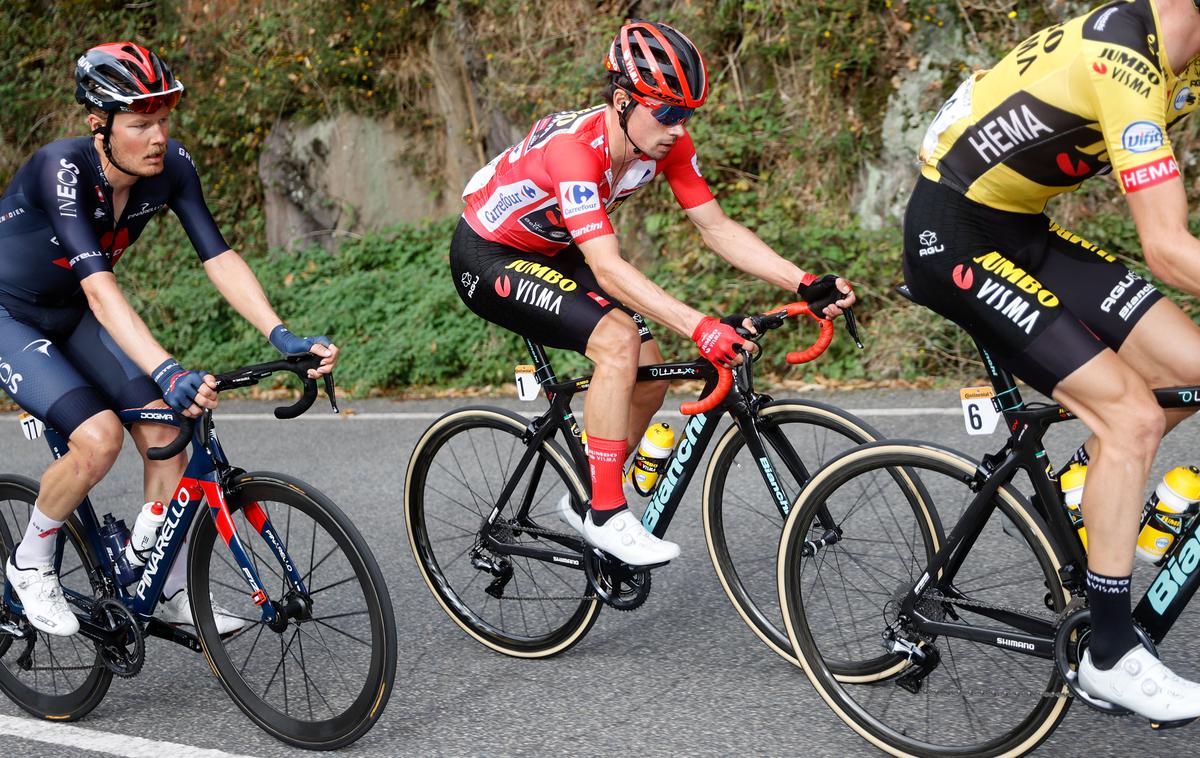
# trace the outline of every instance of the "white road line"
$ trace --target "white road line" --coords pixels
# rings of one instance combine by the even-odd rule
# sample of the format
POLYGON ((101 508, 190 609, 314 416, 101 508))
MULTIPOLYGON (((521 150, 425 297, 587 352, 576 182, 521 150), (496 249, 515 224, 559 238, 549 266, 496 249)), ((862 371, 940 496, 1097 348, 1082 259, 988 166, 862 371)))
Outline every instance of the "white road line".
POLYGON ((254 758, 217 750, 200 748, 187 745, 83 728, 66 724, 0 715, 0 734, 77 749, 99 752, 126 758, 162 758, 165 754, 175 758, 254 758))

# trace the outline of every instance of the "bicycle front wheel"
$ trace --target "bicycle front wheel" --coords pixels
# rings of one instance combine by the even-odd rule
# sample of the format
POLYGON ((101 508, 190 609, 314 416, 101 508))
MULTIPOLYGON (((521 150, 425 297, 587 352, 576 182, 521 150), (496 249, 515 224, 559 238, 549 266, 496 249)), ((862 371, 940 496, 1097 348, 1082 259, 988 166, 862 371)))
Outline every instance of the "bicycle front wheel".
POLYGON ((397 658, 395 623, 390 597, 371 551, 352 522, 331 500, 299 480, 280 474, 259 472, 240 475, 225 492, 234 527, 271 601, 294 612, 281 630, 264 624, 240 568, 218 531, 214 519, 201 516, 191 538, 188 578, 191 605, 203 651, 225 690, 250 719, 279 740, 307 749, 337 749, 363 736, 379 718, 391 693, 397 658), (243 621, 242 629, 221 636, 216 626, 214 609, 243 621), (302 587, 292 581, 285 560, 301 575, 302 587))
MULTIPOLYGON (((111 684, 112 674, 105 666, 95 643, 79 634, 68 637, 53 636, 35 630, 33 638, 21 639, 0 632, 0 688, 20 707, 36 717, 60 721, 73 721, 82 718, 100 703, 111 684)), ((57 537, 56 562, 60 580, 67 595, 91 601, 99 595, 91 583, 91 576, 99 569, 76 516, 65 522, 57 537)), ((38 483, 20 476, 4 476, 0 481, 0 560, 6 563, 24 532, 38 492, 38 483)))
POLYGON ((571 529, 558 518, 557 507, 563 495, 579 506, 586 501, 586 493, 569 458, 554 442, 544 441, 521 471, 516 466, 529 447, 524 439, 528 421, 500 408, 467 408, 446 414, 429 428, 418 443, 410 461, 405 488, 406 521, 410 543, 423 577, 445 612, 470 636, 493 650, 516 657, 541 658, 564 652, 582 639, 597 618, 601 604, 588 584, 578 552, 571 554, 563 541, 544 532, 566 533, 571 529), (520 554, 522 550, 567 552, 562 562, 520 554), (512 493, 495 519, 489 520, 501 494, 510 484, 512 493), (511 548, 500 552, 491 548, 498 539, 511 548))
MULTIPOLYGON (((784 516, 753 455, 748 450, 741 430, 736 424, 730 427, 717 443, 705 479, 702 516, 709 553, 721 585, 742 619, 765 644, 790 662, 796 663, 779 608, 775 565, 784 516)), ((810 477, 828 461, 845 450, 879 439, 880 433, 860 419, 837 407, 817 402, 781 400, 761 408, 757 423, 778 488, 790 507, 810 477)))
POLYGON ((1008 484, 997 490, 987 522, 954 577, 923 582, 919 602, 922 614, 947 624, 999 631, 982 643, 949 633, 934 636, 920 631, 899 609, 900 602, 918 583, 942 541, 937 516, 955 523, 976 496, 976 464, 951 450, 924 443, 884 441, 845 453, 816 475, 799 498, 783 529, 777 574, 782 610, 790 641, 810 681, 834 712, 865 739, 895 756, 1018 756, 1035 748, 1054 730, 1069 706, 1069 693, 1052 660, 1031 656, 1004 635, 1016 613, 1036 622, 1050 634, 1069 597, 1059 578, 1060 561, 1038 516, 1008 484), (805 543, 820 538, 827 530, 814 522, 822 509, 832 518, 841 539, 815 551, 805 543), (928 664, 919 670, 891 649, 896 640, 919 651, 928 664), (891 659, 894 676, 854 676, 856 670, 879 670, 891 659), (916 488, 897 483, 911 477, 916 488))

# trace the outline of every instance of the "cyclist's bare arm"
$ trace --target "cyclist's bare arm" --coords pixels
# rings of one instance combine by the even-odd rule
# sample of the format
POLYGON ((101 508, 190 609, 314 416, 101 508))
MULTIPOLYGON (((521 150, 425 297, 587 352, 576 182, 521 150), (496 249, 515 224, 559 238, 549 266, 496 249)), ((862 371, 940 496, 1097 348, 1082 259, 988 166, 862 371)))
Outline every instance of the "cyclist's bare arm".
MULTIPOLYGON (((705 315, 679 301, 649 279, 638 269, 623 259, 620 254, 616 235, 605 235, 582 243, 578 246, 601 286, 625 305, 686 337, 690 338, 701 320, 705 315)), ((747 343, 747 349, 753 349, 753 343, 747 343)))
MULTIPOLYGON (((265 337, 269 337, 272 329, 284 322, 273 309, 257 277, 249 266, 237 252, 231 249, 203 262, 206 274, 227 302, 265 337)), ((336 364, 339 350, 336 345, 327 346, 316 344, 310 350, 323 358, 321 367, 316 370, 317 375, 330 373, 336 364)))
MULTIPOLYGON (((97 272, 82 279, 81 285, 92 313, 121 349, 144 371, 149 375, 171 356, 157 341, 138 314, 129 304, 111 272, 97 272)), ((201 407, 216 407, 215 379, 209 375, 194 402, 201 407)))
POLYGON ((1182 178, 1174 177, 1155 186, 1129 193, 1127 198, 1147 263, 1152 274, 1161 281, 1195 295, 1200 295, 1200 241, 1189 231, 1187 223, 1187 201, 1182 178))
MULTIPOLYGON (((713 201, 685 210, 686 214, 699 231, 705 244, 733 266, 759 279, 794 293, 806 272, 777 253, 753 232, 725 214, 717 201, 713 201)), ((837 301, 834 316, 839 315, 842 308, 852 306, 856 298, 845 280, 839 280, 838 289, 848 293, 845 298, 837 301)))

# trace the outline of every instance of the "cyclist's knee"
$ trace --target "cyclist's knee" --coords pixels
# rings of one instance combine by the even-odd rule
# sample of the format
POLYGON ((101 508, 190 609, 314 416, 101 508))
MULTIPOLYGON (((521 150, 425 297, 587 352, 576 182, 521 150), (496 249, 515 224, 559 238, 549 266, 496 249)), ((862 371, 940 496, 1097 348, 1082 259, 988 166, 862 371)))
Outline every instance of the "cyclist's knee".
POLYGON ((1102 448, 1118 451, 1121 459, 1148 463, 1152 460, 1166 430, 1166 416, 1150 390, 1144 386, 1140 388, 1133 388, 1122 398, 1108 407, 1103 414, 1105 421, 1096 432, 1102 448))
POLYGON ((621 311, 613 310, 604 316, 598 323, 588 341, 586 355, 595 363, 629 368, 635 370, 638 363, 641 341, 636 324, 629 315, 621 311))
POLYGON ((111 468, 120 452, 123 441, 123 428, 115 414, 106 411, 94 415, 78 426, 72 433, 69 440, 71 452, 78 456, 75 469, 92 485, 100 481, 111 468))

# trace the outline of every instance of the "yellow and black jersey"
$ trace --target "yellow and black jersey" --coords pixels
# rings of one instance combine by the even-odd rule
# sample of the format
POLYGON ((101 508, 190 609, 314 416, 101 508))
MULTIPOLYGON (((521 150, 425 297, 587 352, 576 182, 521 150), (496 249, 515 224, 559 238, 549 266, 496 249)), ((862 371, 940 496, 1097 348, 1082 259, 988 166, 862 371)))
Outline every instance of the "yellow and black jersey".
POLYGON ((1200 59, 1193 59, 1179 75, 1171 71, 1160 45, 1160 21, 1154 0, 1116 0, 1069 21, 1039 31, 1015 48, 994 69, 974 73, 942 107, 927 132, 921 149, 922 175, 955 189, 975 201, 997 209, 1025 213, 1041 213, 1050 197, 1077 189, 1085 179, 1114 170, 1123 194, 1147 188, 1180 174, 1166 130, 1197 108, 1200 89, 1200 59))

